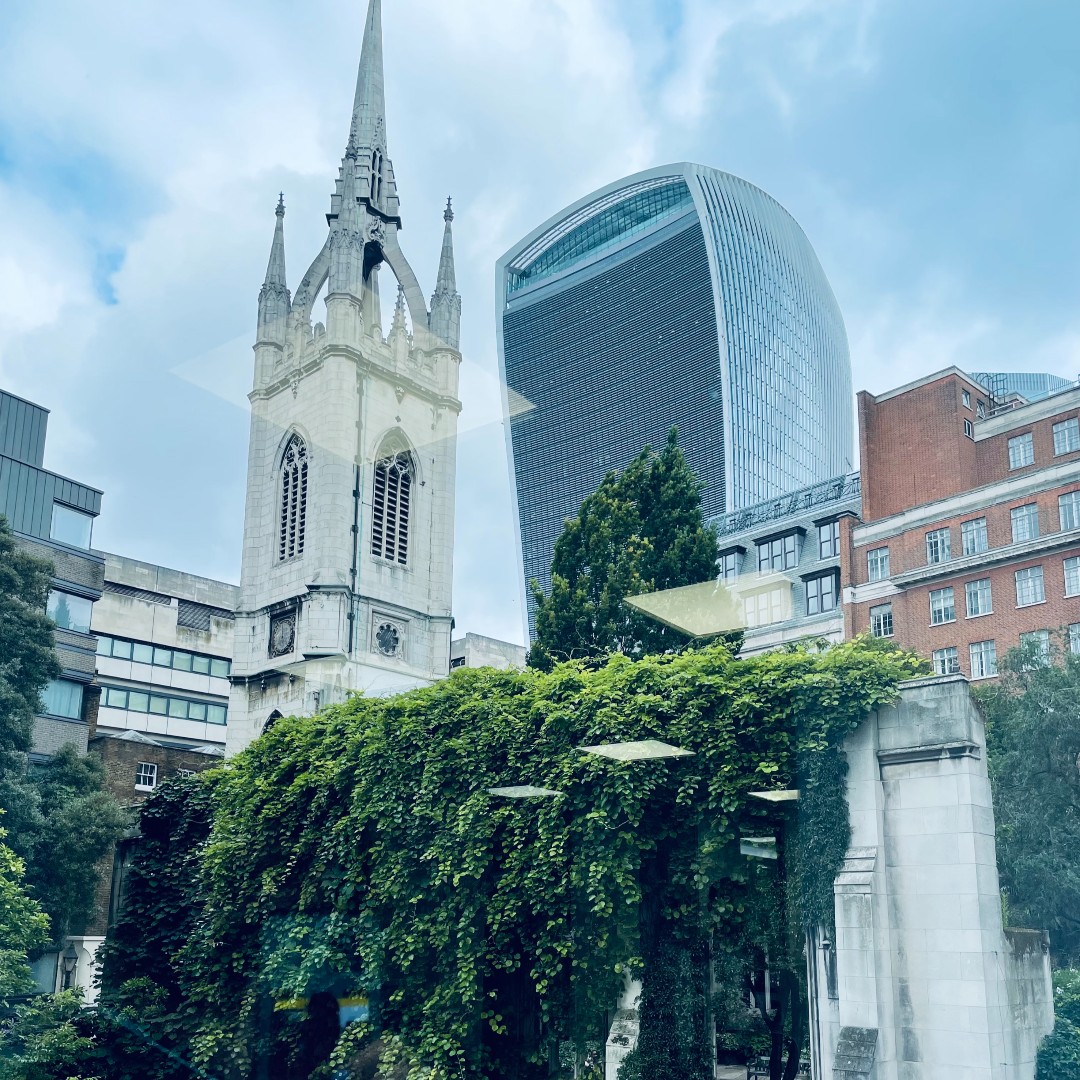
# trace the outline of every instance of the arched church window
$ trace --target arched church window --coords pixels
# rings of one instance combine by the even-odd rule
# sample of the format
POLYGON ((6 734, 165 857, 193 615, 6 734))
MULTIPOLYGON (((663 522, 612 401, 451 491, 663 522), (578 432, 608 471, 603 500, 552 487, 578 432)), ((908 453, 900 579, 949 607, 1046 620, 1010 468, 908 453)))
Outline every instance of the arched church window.
POLYGON ((411 455, 406 452, 400 452, 379 461, 375 464, 371 542, 371 555, 404 565, 408 562, 408 535, 411 506, 411 493, 414 477, 414 467, 411 455))
POLYGON ((303 554, 305 537, 308 470, 308 456, 305 441, 295 433, 287 443, 281 462, 281 495, 278 558, 282 560, 303 554))
POLYGON ((383 159, 380 151, 376 150, 372 153, 370 176, 370 202, 377 203, 381 196, 383 159))

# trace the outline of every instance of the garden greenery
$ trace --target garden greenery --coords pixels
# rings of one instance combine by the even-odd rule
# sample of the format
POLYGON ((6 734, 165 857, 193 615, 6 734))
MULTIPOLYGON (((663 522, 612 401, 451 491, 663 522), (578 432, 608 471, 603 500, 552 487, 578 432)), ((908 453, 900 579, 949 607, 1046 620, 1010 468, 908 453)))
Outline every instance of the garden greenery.
POLYGON ((602 1038, 628 971, 644 977, 639 1075, 679 1080, 711 1075, 700 1015, 671 1026, 664 985, 680 972, 701 972, 709 939, 733 942, 829 919, 832 881, 848 844, 841 743, 869 711, 895 698, 898 682, 925 670, 916 657, 858 640, 820 651, 796 649, 736 660, 724 646, 634 661, 616 654, 600 667, 565 662, 548 673, 462 669, 430 688, 378 700, 358 696, 311 717, 284 719, 221 769, 164 788, 143 810, 147 838, 132 873, 126 910, 106 954, 104 1001, 114 1009, 149 980, 158 988, 152 1041, 218 1078, 294 1076, 351 1068, 375 1035, 418 1077, 525 1078, 555 1075, 570 1043, 584 1051, 602 1038), (750 791, 795 786, 803 788, 800 819, 784 832, 792 895, 761 879, 775 867, 739 856, 740 835, 778 835, 790 810, 749 797, 750 791), (656 738, 694 751, 692 757, 622 763, 580 751, 583 745, 656 738), (371 1014, 340 1037, 316 1018, 315 1001, 366 996, 371 1014), (547 798, 509 799, 489 794, 489 787, 534 784, 560 793, 547 798))

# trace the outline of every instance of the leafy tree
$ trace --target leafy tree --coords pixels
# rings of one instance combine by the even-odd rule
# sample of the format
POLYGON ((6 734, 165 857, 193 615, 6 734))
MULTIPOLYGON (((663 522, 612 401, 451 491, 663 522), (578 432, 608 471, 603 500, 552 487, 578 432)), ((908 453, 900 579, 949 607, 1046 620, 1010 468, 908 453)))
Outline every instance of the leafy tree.
POLYGON ((23 884, 24 864, 4 842, 6 831, 0 828, 0 1000, 26 992, 30 985, 27 952, 44 944, 47 939, 48 919, 37 903, 28 895, 23 884))
POLYGON ((1005 660, 999 686, 980 692, 988 727, 988 760, 994 798, 999 870, 1012 918, 1035 928, 1049 929, 1054 956, 1059 964, 1080 961, 1080 656, 1055 647, 1047 661, 1030 650, 1014 650, 1005 660))
POLYGON ((1054 973, 1054 1005, 1056 1021, 1054 1031, 1043 1042, 1039 1048, 1036 1071, 1036 1080, 1080 1080, 1080 970, 1064 969, 1054 973))
POLYGON ((547 597, 534 581, 531 587, 536 603, 536 642, 529 654, 529 665, 547 670, 556 661, 602 657, 616 651, 633 658, 669 651, 686 643, 688 637, 626 607, 624 597, 708 581, 716 573, 717 541, 715 530, 704 525, 700 502, 702 488, 679 449, 674 428, 664 449, 656 455, 648 447, 621 472, 609 472, 596 492, 585 499, 576 518, 569 519, 554 549, 551 592, 547 597))
POLYGON ((60 668, 54 649, 52 621, 44 614, 52 576, 52 565, 20 548, 5 518, 0 517, 0 752, 9 758, 12 753, 25 753, 30 749, 34 716, 40 709, 40 695, 49 680, 59 675, 60 668))
MULTIPOLYGON (((709 1075, 704 949, 709 940, 786 934, 784 910, 817 912, 811 888, 777 910, 767 895, 776 868, 752 866, 739 855, 739 836, 779 827, 776 809, 747 796, 760 786, 801 784, 805 760, 831 758, 867 711, 893 698, 897 681, 923 669, 915 659, 853 642, 819 653, 798 649, 737 661, 724 646, 633 661, 616 655, 602 665, 562 664, 549 673, 462 669, 437 685, 391 698, 355 698, 312 717, 283 719, 226 767, 193 779, 169 798, 186 823, 149 845, 133 879, 123 958, 106 958, 105 997, 111 1009, 131 992, 131 966, 143 955, 165 1019, 151 1035, 220 1080, 323 1075, 336 1067, 358 1077, 379 1036, 384 1063, 413 1061, 415 1077, 547 1078, 571 1043, 579 1060, 606 1035, 604 1018, 630 970, 643 977, 640 1075, 675 1080, 709 1075), (619 763, 579 752, 582 745, 656 737, 693 750, 695 756, 666 761, 619 763), (350 1026, 331 1052, 314 1003, 360 993, 370 999, 370 1021, 350 1026), (488 789, 527 781, 562 794, 535 800, 499 799, 488 789), (308 1001, 307 1011, 274 1007, 295 998, 308 1001), (159 949, 171 918, 175 939, 159 949)), ((813 843, 825 873, 836 873, 847 841, 810 827, 793 830, 787 849, 813 843)), ((842 805, 843 786, 832 785, 832 799, 842 805)))
POLYGON ((115 800, 103 791, 103 770, 96 758, 80 757, 73 747, 64 748, 45 765, 28 772, 26 752, 31 748, 34 715, 41 709, 41 691, 61 672, 54 648, 53 622, 44 614, 53 570, 51 564, 21 549, 5 520, 0 517, 0 804, 11 850, 24 863, 26 885, 48 914, 54 939, 58 940, 89 914, 97 878, 96 863, 121 833, 125 820, 115 800))

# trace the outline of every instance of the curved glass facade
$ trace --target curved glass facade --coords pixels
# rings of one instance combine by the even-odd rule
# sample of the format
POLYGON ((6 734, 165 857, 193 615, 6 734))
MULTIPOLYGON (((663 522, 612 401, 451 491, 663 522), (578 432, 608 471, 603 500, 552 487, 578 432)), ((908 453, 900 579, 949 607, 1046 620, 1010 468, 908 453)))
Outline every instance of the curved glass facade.
POLYGON ((583 200, 527 237, 500 260, 500 360, 506 389, 531 405, 508 420, 508 438, 516 487, 523 577, 547 588, 552 550, 566 518, 573 515, 610 469, 623 466, 646 445, 660 447, 674 424, 689 462, 706 486, 702 509, 712 518, 851 471, 853 423, 850 363, 842 317, 816 255, 795 220, 765 192, 732 175, 690 164, 640 173, 583 200))

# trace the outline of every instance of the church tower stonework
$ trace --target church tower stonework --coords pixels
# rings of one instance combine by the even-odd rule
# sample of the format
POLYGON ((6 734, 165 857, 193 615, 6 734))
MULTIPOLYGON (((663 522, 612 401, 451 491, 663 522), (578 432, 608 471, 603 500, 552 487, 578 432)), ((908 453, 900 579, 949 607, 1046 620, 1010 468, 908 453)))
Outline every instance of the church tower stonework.
POLYGON ((370 0, 347 144, 331 201, 326 241, 292 296, 286 280, 283 198, 278 204, 269 264, 259 297, 241 580, 227 739, 228 754, 244 749, 278 715, 303 714, 344 699, 351 690, 378 696, 429 684, 449 672, 461 299, 456 290, 450 205, 446 206, 442 255, 430 309, 397 240, 401 226, 399 199, 387 145, 382 60, 381 0, 370 0), (384 268, 397 280, 397 303, 388 333, 381 328, 379 285, 384 268), (325 322, 312 322, 314 303, 325 287, 325 322))

